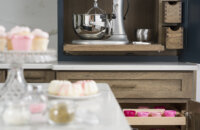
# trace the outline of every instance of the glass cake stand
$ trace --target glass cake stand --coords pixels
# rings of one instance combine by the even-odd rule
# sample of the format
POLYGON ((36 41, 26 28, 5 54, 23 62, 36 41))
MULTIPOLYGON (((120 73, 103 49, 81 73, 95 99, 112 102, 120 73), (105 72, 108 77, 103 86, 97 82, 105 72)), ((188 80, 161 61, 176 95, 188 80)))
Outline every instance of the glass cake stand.
POLYGON ((23 64, 27 63, 29 64, 30 63, 34 64, 35 63, 42 63, 53 62, 57 60, 57 52, 54 50, 49 50, 44 52, 36 51, 8 51, 0 52, 0 62, 5 63, 10 65, 10 70, 9 70, 5 84, 1 87, 0 88, 0 101, 16 101, 22 99, 27 89, 27 85, 26 81, 24 77, 23 64))

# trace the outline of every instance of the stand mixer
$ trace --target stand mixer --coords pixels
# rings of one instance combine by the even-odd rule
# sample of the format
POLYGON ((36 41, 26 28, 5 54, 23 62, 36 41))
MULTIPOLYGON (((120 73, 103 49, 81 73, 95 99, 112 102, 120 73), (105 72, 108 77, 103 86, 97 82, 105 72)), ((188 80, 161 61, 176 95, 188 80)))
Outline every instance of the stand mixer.
POLYGON ((82 39, 80 40, 74 40, 73 39, 72 44, 91 44, 98 45, 96 44, 104 45, 108 45, 112 44, 115 45, 119 45, 128 44, 129 42, 127 36, 125 32, 123 20, 124 20, 123 13, 123 0, 113 0, 113 14, 107 14, 101 9, 98 6, 97 0, 94 0, 94 7, 89 10, 86 14, 74 14, 73 17, 73 25, 75 33, 82 39), (92 13, 91 15, 92 9, 94 13, 92 13))

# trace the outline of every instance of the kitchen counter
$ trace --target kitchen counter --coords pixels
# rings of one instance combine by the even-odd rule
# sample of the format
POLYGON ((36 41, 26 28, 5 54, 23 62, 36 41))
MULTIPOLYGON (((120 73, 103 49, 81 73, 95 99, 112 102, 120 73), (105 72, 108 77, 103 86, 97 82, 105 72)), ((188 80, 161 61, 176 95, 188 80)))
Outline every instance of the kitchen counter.
MULTIPOLYGON (((83 119, 87 118, 86 119, 88 120, 83 120, 83 123, 77 122, 75 121, 74 123, 70 124, 67 126, 63 125, 59 126, 60 125, 55 126, 51 126, 47 124, 37 124, 30 126, 17 126, 13 127, 5 126, 1 124, 0 127, 1 130, 64 130, 68 129, 73 130, 131 130, 131 129, 119 105, 110 88, 107 84, 103 83, 99 83, 101 84, 98 84, 100 94, 101 93, 100 97, 89 99, 91 100, 78 100, 76 101, 77 111, 82 111, 92 113, 94 114, 94 116, 90 116, 86 115, 81 118, 83 119)), ((47 84, 42 84, 45 89, 47 89, 47 84)))
MULTIPOLYGON (((113 62, 89 62, 61 62, 57 63, 39 64, 24 64, 23 67, 25 69, 48 69, 60 71, 62 70, 85 71, 194 71, 198 70, 198 66, 197 64, 187 63, 171 63, 167 62, 167 63, 162 62, 154 63, 133 63, 129 62, 125 63, 113 62)), ((8 64, 0 64, 0 69, 8 69, 10 68, 8 64)))

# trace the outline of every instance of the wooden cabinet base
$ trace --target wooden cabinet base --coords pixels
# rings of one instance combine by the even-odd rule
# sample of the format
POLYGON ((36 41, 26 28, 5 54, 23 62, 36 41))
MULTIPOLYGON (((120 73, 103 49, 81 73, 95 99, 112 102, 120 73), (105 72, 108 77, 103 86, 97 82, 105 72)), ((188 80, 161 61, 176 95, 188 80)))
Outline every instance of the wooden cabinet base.
POLYGON ((57 72, 56 75, 57 79, 62 80, 69 80, 73 81, 82 80, 94 80, 99 83, 108 83, 113 91, 117 99, 118 98, 171 98, 194 98, 195 96, 195 91, 193 81, 194 77, 193 76, 193 72, 57 72))
POLYGON ((0 83, 5 82, 6 75, 6 71, 4 70, 0 70, 0 83))

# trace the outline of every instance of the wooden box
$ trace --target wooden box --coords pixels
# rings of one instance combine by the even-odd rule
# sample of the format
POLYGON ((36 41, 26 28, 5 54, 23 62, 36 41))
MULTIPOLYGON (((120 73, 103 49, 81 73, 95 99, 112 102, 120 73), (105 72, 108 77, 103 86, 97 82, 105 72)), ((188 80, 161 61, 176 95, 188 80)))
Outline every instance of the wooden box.
POLYGON ((165 1, 163 2, 164 10, 164 19, 163 17, 164 23, 181 23, 182 21, 182 2, 172 1, 165 1))
POLYGON ((169 49, 183 49, 183 28, 181 27, 175 28, 171 27, 167 27, 166 29, 165 27, 166 39, 166 48, 169 49))

